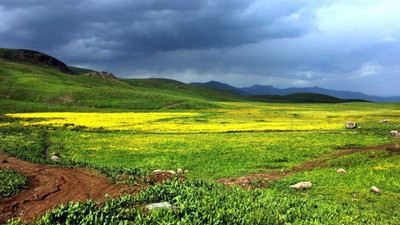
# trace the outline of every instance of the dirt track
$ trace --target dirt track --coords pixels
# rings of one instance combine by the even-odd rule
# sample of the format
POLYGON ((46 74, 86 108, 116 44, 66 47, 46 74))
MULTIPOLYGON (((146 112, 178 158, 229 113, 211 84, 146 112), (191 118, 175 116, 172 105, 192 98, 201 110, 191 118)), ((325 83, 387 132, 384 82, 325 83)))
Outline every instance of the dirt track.
POLYGON ((4 159, 7 159, 8 163, 0 163, 1 169, 13 169, 22 172, 30 181, 28 188, 17 195, 4 200, 0 200, 0 225, 8 219, 16 217, 20 217, 25 220, 29 220, 39 214, 43 215, 48 210, 56 206, 72 201, 85 201, 89 199, 99 200, 103 200, 106 193, 110 194, 110 196, 117 196, 123 193, 134 193, 139 191, 140 187, 129 188, 129 190, 121 186, 108 184, 109 179, 87 169, 81 168, 62 168, 49 165, 35 164, 19 160, 8 156, 0 152, 0 162, 4 159))
MULTIPOLYGON (((359 149, 340 149, 336 151, 339 151, 331 154, 324 155, 319 158, 314 159, 303 163, 299 165, 292 167, 287 170, 283 171, 270 171, 261 173, 253 174, 249 174, 245 176, 241 177, 229 178, 221 178, 216 182, 228 185, 235 185, 240 186, 246 189, 253 188, 251 185, 252 182, 256 182, 265 179, 275 181, 287 176, 304 171, 308 171, 312 170, 317 167, 325 166, 328 161, 334 159, 338 158, 358 152, 371 151, 385 150, 386 149, 392 152, 397 152, 395 153, 400 154, 400 143, 395 143, 391 144, 387 144, 379 146, 361 148, 359 149)), ((261 187, 267 187, 266 184, 261 184, 261 187)))

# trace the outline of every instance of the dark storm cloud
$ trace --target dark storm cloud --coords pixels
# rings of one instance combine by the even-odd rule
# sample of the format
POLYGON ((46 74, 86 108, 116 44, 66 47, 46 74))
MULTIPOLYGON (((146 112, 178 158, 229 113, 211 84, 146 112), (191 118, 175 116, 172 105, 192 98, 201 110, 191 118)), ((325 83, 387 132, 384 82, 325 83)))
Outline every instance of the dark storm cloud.
POLYGON ((130 56, 129 50, 133 53, 167 51, 183 49, 223 48, 261 41, 265 39, 289 37, 294 37, 304 34, 310 27, 310 20, 311 15, 305 12, 300 15, 302 19, 295 22, 286 17, 300 9, 289 5, 279 10, 278 3, 260 4, 254 1, 227 0, 223 1, 166 1, 162 0, 122 1, 38 1, 1 1, 2 11, 14 18, 7 20, 9 29, 2 33, 1 42, 13 45, 23 45, 41 49, 51 49, 75 42, 80 42, 89 47, 96 47, 118 51, 130 56))
POLYGON ((0 5, 0 44, 5 47, 35 49, 54 55, 70 64, 108 70, 125 77, 170 77, 185 81, 206 81, 211 79, 224 81, 239 86, 245 86, 254 83, 293 86, 321 85, 332 88, 349 89, 354 82, 362 83, 358 89, 366 92, 373 89, 375 93, 388 94, 400 94, 392 89, 381 91, 372 87, 380 76, 393 77, 397 73, 399 29, 397 11, 400 4, 393 0, 336 1, 290 0, 168 0, 51 0, 1 0, 0 5))

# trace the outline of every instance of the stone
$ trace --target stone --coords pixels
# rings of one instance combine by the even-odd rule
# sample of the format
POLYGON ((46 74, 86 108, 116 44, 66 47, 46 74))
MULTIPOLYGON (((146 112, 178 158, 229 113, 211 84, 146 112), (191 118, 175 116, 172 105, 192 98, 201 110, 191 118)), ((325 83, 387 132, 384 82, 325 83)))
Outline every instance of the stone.
POLYGON ((153 203, 146 206, 146 209, 149 210, 160 209, 164 208, 167 209, 171 209, 175 210, 178 208, 172 205, 168 202, 161 202, 159 203, 153 203))
POLYGON ((175 171, 171 170, 167 170, 163 172, 165 172, 170 173, 175 175, 177 173, 175 171))
POLYGON ((346 171, 345 170, 340 168, 340 169, 337 170, 337 173, 340 174, 346 174, 346 171))
POLYGON ((111 73, 104 71, 100 72, 94 71, 92 71, 86 74, 86 75, 94 77, 99 77, 105 79, 116 79, 116 77, 111 73))
POLYGON ((180 168, 178 168, 177 171, 178 174, 185 174, 189 171, 185 170, 184 170, 180 168))
POLYGON ((372 186, 371 188, 371 192, 373 192, 380 195, 382 193, 380 189, 375 186, 372 186))
POLYGON ((385 119, 378 122, 382 123, 388 123, 389 121, 389 119, 385 119))
POLYGON ((352 121, 348 121, 348 123, 347 121, 345 125, 347 129, 353 129, 357 128, 357 123, 356 123, 352 121))
POLYGON ((399 131, 391 131, 390 134, 391 137, 394 138, 400 138, 400 134, 399 131))
POLYGON ((59 162, 60 160, 61 159, 57 156, 53 155, 51 158, 51 160, 55 162, 59 162))
POLYGON ((310 182, 300 182, 294 185, 290 185, 290 189, 291 188, 298 190, 304 190, 309 188, 312 187, 312 183, 310 182))
POLYGON ((158 170, 154 170, 153 173, 170 173, 175 175, 177 173, 175 171, 171 170, 164 170, 156 169, 158 170))

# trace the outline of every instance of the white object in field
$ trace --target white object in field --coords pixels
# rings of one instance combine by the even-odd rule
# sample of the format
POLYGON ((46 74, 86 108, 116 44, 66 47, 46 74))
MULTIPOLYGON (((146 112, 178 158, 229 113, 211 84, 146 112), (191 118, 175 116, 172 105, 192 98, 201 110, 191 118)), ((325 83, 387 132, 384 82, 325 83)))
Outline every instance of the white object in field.
POLYGON ((311 182, 300 182, 294 185, 290 185, 290 189, 291 188, 298 190, 304 190, 309 188, 313 185, 312 184, 311 182))

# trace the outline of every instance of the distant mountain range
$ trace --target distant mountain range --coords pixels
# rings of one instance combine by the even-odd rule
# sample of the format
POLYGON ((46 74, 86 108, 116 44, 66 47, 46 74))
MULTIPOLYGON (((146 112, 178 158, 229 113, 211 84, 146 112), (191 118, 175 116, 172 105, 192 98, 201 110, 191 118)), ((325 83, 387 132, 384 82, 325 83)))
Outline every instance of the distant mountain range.
POLYGON ((321 88, 317 86, 313 87, 295 88, 295 87, 283 89, 276 88, 270 85, 254 85, 250 87, 240 88, 235 87, 227 84, 216 81, 210 81, 205 83, 191 83, 191 85, 202 86, 223 90, 226 90, 242 94, 243 95, 287 95, 299 93, 311 93, 327 95, 343 99, 359 99, 368 101, 379 102, 400 102, 400 96, 385 97, 369 95, 360 92, 346 91, 341 91, 321 88))

